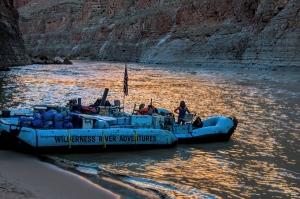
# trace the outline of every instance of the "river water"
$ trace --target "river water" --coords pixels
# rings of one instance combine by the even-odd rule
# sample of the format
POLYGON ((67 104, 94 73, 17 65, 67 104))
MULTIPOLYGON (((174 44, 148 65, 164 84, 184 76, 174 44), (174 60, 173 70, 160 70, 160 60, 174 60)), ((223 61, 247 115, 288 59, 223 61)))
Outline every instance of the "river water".
POLYGON ((175 148, 138 151, 130 151, 69 154, 49 154, 48 157, 59 162, 73 165, 73 171, 86 176, 92 181, 121 195, 125 198, 151 198, 158 193, 162 196, 173 198, 300 198, 300 142, 299 138, 300 118, 300 72, 260 71, 242 69, 220 68, 209 68, 163 65, 145 65, 133 63, 128 63, 129 88, 129 95, 124 98, 123 91, 124 63, 74 61, 73 65, 33 65, 11 68, 11 71, 0 72, 1 79, 0 86, 1 95, 0 102, 0 109, 22 108, 35 104, 51 104, 64 105, 69 99, 82 97, 82 103, 88 105, 93 103, 97 98, 102 96, 104 88, 109 88, 108 100, 120 99, 125 105, 125 111, 130 113, 133 109, 134 103, 150 103, 151 98, 155 107, 163 107, 172 111, 178 106, 180 101, 184 100, 191 112, 203 119, 214 115, 235 116, 240 120, 236 131, 228 142, 220 143, 199 144, 187 145, 179 144, 175 148), (136 192, 123 189, 121 183, 151 191, 151 195, 140 195, 136 192))

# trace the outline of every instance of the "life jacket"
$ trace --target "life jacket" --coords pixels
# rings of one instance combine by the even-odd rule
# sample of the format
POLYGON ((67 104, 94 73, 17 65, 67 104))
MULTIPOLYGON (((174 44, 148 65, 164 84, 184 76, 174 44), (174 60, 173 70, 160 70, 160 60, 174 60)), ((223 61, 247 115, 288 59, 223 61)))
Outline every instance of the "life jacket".
POLYGON ((181 108, 180 107, 179 112, 178 118, 183 119, 186 113, 186 109, 185 108, 181 108))
POLYGON ((148 111, 148 110, 147 106, 146 108, 141 108, 140 113, 142 115, 147 115, 148 111))
POLYGON ((149 105, 148 108, 147 114, 149 115, 153 115, 151 114, 157 112, 155 111, 155 107, 151 105, 149 105))

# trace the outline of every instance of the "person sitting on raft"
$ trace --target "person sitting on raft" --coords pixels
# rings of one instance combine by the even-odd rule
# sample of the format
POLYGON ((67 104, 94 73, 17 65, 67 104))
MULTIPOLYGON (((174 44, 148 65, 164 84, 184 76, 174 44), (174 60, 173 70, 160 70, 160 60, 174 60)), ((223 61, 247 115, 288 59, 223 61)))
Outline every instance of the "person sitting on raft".
POLYGON ((183 119, 186 113, 186 112, 190 113, 189 109, 186 107, 188 106, 186 106, 184 101, 181 101, 180 104, 180 106, 175 109, 174 112, 178 114, 179 114, 178 117, 178 124, 185 124, 185 121, 183 119))
POLYGON ((152 115, 153 113, 157 113, 158 111, 156 110, 158 109, 153 106, 154 105, 149 104, 151 105, 147 105, 149 106, 145 108, 141 108, 137 113, 137 115, 152 115))

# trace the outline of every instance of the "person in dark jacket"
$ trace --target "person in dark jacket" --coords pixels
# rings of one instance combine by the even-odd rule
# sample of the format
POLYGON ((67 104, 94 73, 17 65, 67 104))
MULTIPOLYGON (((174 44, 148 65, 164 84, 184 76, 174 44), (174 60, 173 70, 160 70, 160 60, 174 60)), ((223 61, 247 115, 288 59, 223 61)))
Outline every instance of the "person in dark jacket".
POLYGON ((180 106, 175 109, 174 112, 178 114, 179 114, 178 117, 178 124, 185 124, 185 121, 183 119, 186 113, 186 112, 190 113, 189 109, 186 107, 188 106, 186 106, 184 101, 181 101, 180 104, 180 106))

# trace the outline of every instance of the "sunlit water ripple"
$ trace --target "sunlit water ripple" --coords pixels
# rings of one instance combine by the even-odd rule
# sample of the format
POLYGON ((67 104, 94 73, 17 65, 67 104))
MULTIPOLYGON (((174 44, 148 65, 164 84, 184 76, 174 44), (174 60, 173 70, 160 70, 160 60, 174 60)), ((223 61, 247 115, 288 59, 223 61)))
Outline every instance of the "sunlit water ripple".
MULTIPOLYGON (((128 64, 129 84, 129 94, 125 99, 125 112, 131 112, 135 103, 150 103, 151 98, 155 107, 163 107, 173 111, 181 100, 185 100, 190 110, 203 119, 215 115, 236 116, 239 120, 238 128, 229 142, 192 145, 179 145, 175 148, 140 151, 128 151, 104 153, 55 155, 54 157, 73 162, 77 166, 77 171, 102 178, 99 173, 104 170, 120 175, 123 181, 142 187, 160 191, 174 198, 300 198, 300 176, 299 161, 300 143, 299 139, 300 113, 299 103, 300 95, 300 77, 298 73, 237 70, 216 68, 216 69, 169 66, 150 66, 138 64, 128 64)), ((123 103, 123 85, 124 63, 92 62, 77 61, 72 65, 33 65, 13 68, 7 72, 0 72, 1 80, 1 95, 0 104, 1 108, 22 108, 34 104, 51 104, 64 105, 69 99, 81 97, 84 104, 92 104, 102 93, 105 88, 110 88, 108 100, 120 99, 123 103)))

